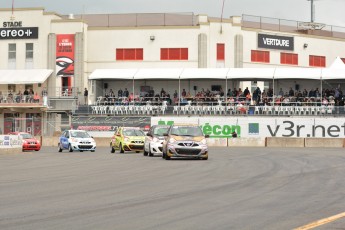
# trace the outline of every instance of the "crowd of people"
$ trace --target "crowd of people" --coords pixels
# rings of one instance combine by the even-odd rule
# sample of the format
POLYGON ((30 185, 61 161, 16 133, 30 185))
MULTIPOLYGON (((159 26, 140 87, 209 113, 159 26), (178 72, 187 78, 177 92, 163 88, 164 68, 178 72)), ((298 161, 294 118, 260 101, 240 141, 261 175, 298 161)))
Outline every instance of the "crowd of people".
POLYGON ((217 91, 212 91, 208 89, 201 88, 201 90, 192 95, 184 89, 181 90, 181 97, 179 97, 179 93, 175 89, 172 96, 162 88, 158 93, 151 89, 147 92, 143 92, 138 95, 129 92, 127 88, 118 90, 117 94, 111 89, 105 92, 103 99, 103 103, 116 104, 121 104, 125 105, 131 103, 145 103, 149 101, 154 103, 163 101, 167 101, 169 105, 175 105, 177 104, 184 105, 188 103, 188 101, 195 104, 214 103, 221 101, 223 103, 253 105, 324 105, 330 104, 338 106, 344 105, 343 94, 342 90, 338 87, 329 89, 328 88, 324 89, 320 92, 319 88, 299 90, 293 90, 291 86, 286 92, 281 87, 275 95, 272 88, 261 90, 259 86, 251 93, 247 86, 244 90, 240 88, 227 89, 226 95, 222 88, 217 91))
POLYGON ((32 88, 28 88, 30 89, 26 89, 22 92, 20 89, 18 92, 14 92, 13 90, 9 90, 6 94, 1 91, 0 92, 0 103, 40 103, 42 99, 43 96, 47 96, 47 92, 46 88, 43 89, 41 93, 42 94, 35 93, 32 88))

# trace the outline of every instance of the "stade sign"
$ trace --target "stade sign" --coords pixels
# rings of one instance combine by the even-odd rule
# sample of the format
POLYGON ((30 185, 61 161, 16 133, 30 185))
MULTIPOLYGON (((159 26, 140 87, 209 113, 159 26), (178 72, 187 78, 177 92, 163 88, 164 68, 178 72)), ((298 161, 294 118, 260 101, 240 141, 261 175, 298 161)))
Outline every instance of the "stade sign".
POLYGON ((204 117, 200 118, 196 117, 151 117, 151 125, 162 124, 187 123, 200 125, 205 135, 210 135, 211 138, 230 138, 233 131, 237 133, 239 137, 299 137, 306 138, 310 137, 325 138, 345 138, 345 122, 343 118, 299 117, 291 117, 287 118, 281 117, 277 118, 267 117, 252 117, 250 116, 246 117, 204 117))
POLYGON ((3 39, 37 39, 38 37, 38 27, 22 27, 22 21, 13 21, 9 22, 3 22, 2 24, 4 28, 0 28, 0 40, 3 39))

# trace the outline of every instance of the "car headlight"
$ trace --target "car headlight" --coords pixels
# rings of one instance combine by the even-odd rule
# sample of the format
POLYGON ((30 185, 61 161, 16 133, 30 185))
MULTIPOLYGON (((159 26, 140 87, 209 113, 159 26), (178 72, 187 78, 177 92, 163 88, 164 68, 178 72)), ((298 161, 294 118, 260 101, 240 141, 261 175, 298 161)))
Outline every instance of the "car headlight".
POLYGON ((170 138, 169 140, 169 144, 170 142, 171 144, 177 141, 173 138, 170 138))
POLYGON ((200 143, 204 145, 208 144, 207 143, 206 139, 203 139, 203 141, 202 139, 200 143))
POLYGON ((23 140, 23 144, 27 144, 27 141, 23 140))
POLYGON ((77 142, 79 141, 75 138, 70 138, 70 141, 73 142, 77 142))
POLYGON ((151 140, 154 142, 159 142, 160 140, 156 137, 155 137, 151 140))
POLYGON ((129 142, 130 140, 130 138, 126 137, 124 139, 125 142, 129 142))

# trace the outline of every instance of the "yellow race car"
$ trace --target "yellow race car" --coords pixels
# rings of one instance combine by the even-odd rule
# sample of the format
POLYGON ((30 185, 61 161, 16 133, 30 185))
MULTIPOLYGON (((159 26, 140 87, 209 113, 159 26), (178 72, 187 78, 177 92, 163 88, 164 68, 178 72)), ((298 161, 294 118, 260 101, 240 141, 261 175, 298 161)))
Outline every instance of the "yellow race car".
POLYGON ((110 143, 111 153, 115 153, 116 149, 120 151, 120 153, 124 153, 126 151, 131 151, 140 152, 144 150, 144 146, 145 134, 143 131, 138 128, 132 127, 120 127, 114 134, 111 139, 110 143))

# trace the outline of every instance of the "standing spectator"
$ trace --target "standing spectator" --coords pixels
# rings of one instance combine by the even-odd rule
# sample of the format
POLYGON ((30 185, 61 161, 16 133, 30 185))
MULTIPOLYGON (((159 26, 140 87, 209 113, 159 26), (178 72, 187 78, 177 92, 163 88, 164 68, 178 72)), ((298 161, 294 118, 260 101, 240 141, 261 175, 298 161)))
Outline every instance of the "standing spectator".
POLYGON ((187 94, 184 88, 181 94, 183 96, 181 97, 186 97, 186 93, 187 94))
POLYGON ((292 87, 290 87, 289 94, 288 95, 292 97, 294 96, 294 89, 293 91, 292 87))
POLYGON ((250 94, 250 92, 247 86, 243 93, 244 97, 247 97, 248 94, 250 94))
POLYGON ((123 96, 123 92, 121 88, 118 90, 118 96, 119 98, 123 96))
POLYGON ((165 92, 164 88, 162 88, 160 93, 160 97, 165 97, 166 96, 166 92, 165 92))
POLYGON ((88 91, 86 87, 84 90, 84 105, 87 105, 88 103, 88 91))
POLYGON ((129 93, 126 87, 123 93, 123 96, 126 97, 130 96, 129 95, 129 93))
POLYGON ((47 96, 48 96, 47 89, 45 88, 43 89, 41 95, 42 93, 42 97, 47 96))
POLYGON ((284 95, 284 91, 282 89, 281 87, 278 93, 279 96, 283 97, 284 95))

